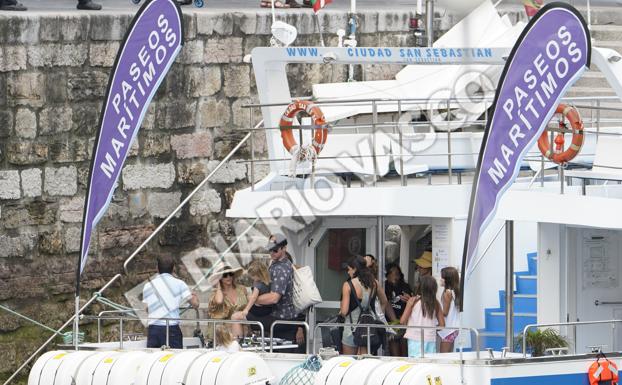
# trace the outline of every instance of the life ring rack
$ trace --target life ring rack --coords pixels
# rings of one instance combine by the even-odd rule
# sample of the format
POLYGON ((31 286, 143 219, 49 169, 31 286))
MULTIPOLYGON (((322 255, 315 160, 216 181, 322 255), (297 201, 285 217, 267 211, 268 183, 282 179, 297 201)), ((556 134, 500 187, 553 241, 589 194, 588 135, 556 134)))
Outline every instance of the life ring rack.
POLYGON ((296 142, 292 131, 293 121, 299 113, 303 112, 311 117, 313 126, 312 141, 311 147, 314 151, 316 156, 321 152, 327 140, 329 128, 324 115, 320 108, 313 101, 300 100, 296 100, 288 105, 280 120, 279 124, 281 131, 281 136, 284 146, 289 153, 293 155, 301 151, 301 145, 296 142))

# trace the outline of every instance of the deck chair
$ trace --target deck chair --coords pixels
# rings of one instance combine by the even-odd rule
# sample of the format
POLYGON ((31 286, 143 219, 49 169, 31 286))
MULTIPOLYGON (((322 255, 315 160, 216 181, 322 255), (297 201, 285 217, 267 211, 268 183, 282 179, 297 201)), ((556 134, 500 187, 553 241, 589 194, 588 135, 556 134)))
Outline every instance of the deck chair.
POLYGON ((617 136, 603 135, 598 140, 592 169, 588 170, 571 170, 565 172, 565 176, 569 178, 577 178, 582 180, 582 192, 585 196, 585 180, 601 180, 622 181, 622 137, 617 136))

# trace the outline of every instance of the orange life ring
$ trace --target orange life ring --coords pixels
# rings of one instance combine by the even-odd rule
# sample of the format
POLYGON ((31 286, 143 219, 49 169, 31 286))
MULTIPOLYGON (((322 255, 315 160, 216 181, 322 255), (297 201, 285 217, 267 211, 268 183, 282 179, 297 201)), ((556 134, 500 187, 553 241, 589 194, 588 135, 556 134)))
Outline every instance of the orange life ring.
POLYGON ((596 362, 593 363, 588 370, 589 382, 590 385, 595 385, 607 383, 607 384, 618 385, 619 378, 618 369, 616 365, 612 362, 605 358, 601 362, 601 357, 599 357, 596 362))
POLYGON ((567 150, 563 151, 564 139, 564 132, 558 133, 554 140, 555 146, 554 150, 551 149, 548 132, 545 130, 538 140, 538 147, 543 155, 550 160, 558 164, 564 164, 574 159, 581 149, 584 142, 584 125, 578 111, 574 106, 563 104, 559 104, 556 110, 556 114, 562 114, 563 118, 560 122, 560 128, 564 130, 567 126, 564 120, 569 122, 572 129, 572 139, 571 144, 567 150))
POLYGON ((300 112, 304 112, 310 116, 314 125, 312 145, 315 150, 316 154, 319 154, 326 142, 328 135, 328 127, 323 113, 319 107, 310 101, 299 101, 297 100, 288 105, 284 113, 281 118, 279 125, 281 129, 281 135, 283 143, 288 152, 292 153, 292 149, 298 145, 294 137, 292 130, 293 121, 300 112))

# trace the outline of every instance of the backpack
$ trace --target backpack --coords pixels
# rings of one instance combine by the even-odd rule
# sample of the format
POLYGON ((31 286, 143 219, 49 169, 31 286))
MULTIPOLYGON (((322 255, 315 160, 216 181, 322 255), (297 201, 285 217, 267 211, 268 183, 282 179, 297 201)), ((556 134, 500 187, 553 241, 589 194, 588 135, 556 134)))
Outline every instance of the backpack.
MULTIPOLYGON (((356 346, 361 347, 367 347, 368 335, 368 329, 369 331, 369 337, 370 345, 372 348, 380 345, 382 341, 381 329, 373 327, 356 326, 352 328, 353 339, 356 346)), ((369 305, 365 308, 363 308, 356 294, 355 289, 350 280, 348 281, 351 290, 354 294, 358 308, 360 309, 360 314, 356 325, 373 324, 384 325, 378 318, 371 304, 374 302, 376 294, 376 290, 373 290, 370 298, 369 305)), ((350 313, 350 323, 354 323, 350 313)))
POLYGON ((588 371, 589 381, 589 385, 618 385, 618 369, 616 365, 612 362, 607 359, 605 355, 601 353, 598 357, 596 361, 591 365, 588 371), (601 362, 601 358, 603 361, 601 362))

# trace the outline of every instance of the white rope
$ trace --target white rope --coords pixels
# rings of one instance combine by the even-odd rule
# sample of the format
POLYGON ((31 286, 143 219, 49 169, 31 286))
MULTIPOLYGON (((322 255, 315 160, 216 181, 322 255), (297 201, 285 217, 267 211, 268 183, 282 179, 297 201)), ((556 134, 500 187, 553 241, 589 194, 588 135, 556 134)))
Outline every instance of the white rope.
POLYGON ((293 146, 290 150, 290 153, 292 156, 290 163, 290 177, 296 177, 296 170, 299 163, 307 161, 311 162, 312 167, 311 178, 311 185, 315 184, 314 183, 315 166, 318 154, 315 148, 312 144, 302 145, 303 146, 297 145, 293 146))

